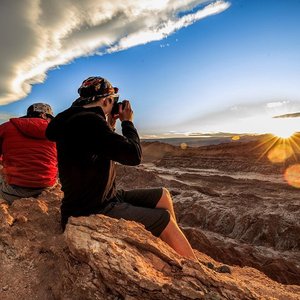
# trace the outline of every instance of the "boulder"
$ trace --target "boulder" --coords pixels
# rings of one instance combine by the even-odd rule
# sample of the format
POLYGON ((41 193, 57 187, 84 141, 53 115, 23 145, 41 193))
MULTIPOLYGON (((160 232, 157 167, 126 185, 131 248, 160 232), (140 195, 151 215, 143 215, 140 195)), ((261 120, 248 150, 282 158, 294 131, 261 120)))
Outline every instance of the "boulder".
MULTIPOLYGON (((160 239, 155 237, 143 228, 143 226, 134 222, 113 219, 102 215, 94 215, 89 217, 71 218, 65 233, 66 242, 72 255, 80 264, 84 263, 81 268, 77 266, 77 272, 84 275, 77 278, 76 285, 76 297, 88 299, 210 299, 269 299, 274 298, 295 299, 300 296, 300 287, 284 286, 271 280, 257 270, 250 268, 231 267, 231 273, 218 273, 211 269, 208 263, 218 266, 221 264, 196 250, 198 261, 193 261, 182 257, 160 239)), ((68 295, 73 299, 74 295, 68 295)))

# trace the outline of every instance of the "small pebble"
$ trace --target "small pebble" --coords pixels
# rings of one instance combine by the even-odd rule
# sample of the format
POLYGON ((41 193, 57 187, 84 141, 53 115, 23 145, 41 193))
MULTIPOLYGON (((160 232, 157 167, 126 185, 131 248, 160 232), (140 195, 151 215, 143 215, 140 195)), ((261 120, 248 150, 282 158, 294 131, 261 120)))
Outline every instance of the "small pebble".
POLYGON ((226 265, 223 265, 219 267, 216 269, 217 272, 222 273, 227 273, 231 274, 231 272, 230 268, 226 265))
POLYGON ((214 267, 213 263, 209 262, 206 264, 208 268, 214 270, 215 267, 214 267))
POLYGON ((9 288, 9 286, 7 285, 3 287, 2 288, 3 291, 7 291, 9 288))

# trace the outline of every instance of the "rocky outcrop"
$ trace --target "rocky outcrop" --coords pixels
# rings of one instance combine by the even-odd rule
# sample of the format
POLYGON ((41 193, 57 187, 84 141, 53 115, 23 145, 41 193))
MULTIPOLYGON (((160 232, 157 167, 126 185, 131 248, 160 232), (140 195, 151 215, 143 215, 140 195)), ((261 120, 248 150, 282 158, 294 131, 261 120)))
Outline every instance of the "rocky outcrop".
POLYGON ((0 288, 1 300, 28 299, 109 299, 255 299, 296 299, 300 297, 300 286, 285 286, 273 281, 255 269, 248 268, 231 267, 231 273, 218 273, 208 267, 211 263, 217 266, 221 264, 204 254, 197 252, 199 262, 183 259, 161 240, 153 236, 137 223, 113 219, 103 216, 72 218, 67 226, 66 232, 62 234, 59 223, 59 207, 62 194, 58 188, 42 195, 37 199, 29 198, 16 201, 10 207, 2 200, 0 204, 0 288))
POLYGON ((16 201, 9 207, 2 199, 0 202, 0 300, 29 299, 55 299, 55 295, 58 295, 61 288, 61 277, 60 266, 64 260, 64 254, 67 249, 60 227, 59 207, 62 194, 58 188, 50 192, 45 193, 37 199, 29 198, 16 201))
MULTIPOLYGON (((293 292, 289 291, 290 287, 286 288, 268 279, 252 268, 232 268, 232 274, 217 273, 203 264, 182 258, 158 238, 153 236, 137 223, 112 219, 104 216, 96 215, 90 217, 72 218, 67 227, 65 235, 68 246, 73 256, 78 260, 87 264, 90 268, 84 268, 82 272, 86 272, 77 282, 77 290, 76 295, 87 295, 86 290, 90 293, 89 299, 108 299, 108 295, 121 299, 190 299, 267 299, 273 297, 283 297, 292 299, 299 295, 293 294, 298 288, 292 287, 293 292), (258 276, 260 280, 266 280, 264 286, 256 280, 258 276), (249 283, 249 275, 253 280, 249 283)), ((203 262, 210 260, 207 256, 198 253, 198 259, 203 262)))

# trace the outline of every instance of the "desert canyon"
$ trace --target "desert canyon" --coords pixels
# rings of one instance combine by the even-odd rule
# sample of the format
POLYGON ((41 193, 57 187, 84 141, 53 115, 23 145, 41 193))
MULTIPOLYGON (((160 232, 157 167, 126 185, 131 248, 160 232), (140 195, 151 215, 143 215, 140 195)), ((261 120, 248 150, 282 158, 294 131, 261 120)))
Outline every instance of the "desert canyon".
POLYGON ((276 144, 265 143, 262 139, 247 141, 242 140, 200 147, 178 146, 160 142, 143 142, 143 163, 137 167, 117 166, 117 178, 118 188, 127 189, 164 186, 171 192, 179 223, 195 250, 199 263, 182 258, 160 239, 154 237, 137 223, 112 219, 98 215, 70 219, 65 234, 61 233, 59 209, 62 193, 59 186, 35 199, 31 198, 16 201, 10 206, 0 199, 0 300, 31 299, 123 299, 127 300, 142 299, 300 299, 300 188, 299 184, 300 140, 299 134, 288 150, 282 150, 281 145, 275 153, 276 144))

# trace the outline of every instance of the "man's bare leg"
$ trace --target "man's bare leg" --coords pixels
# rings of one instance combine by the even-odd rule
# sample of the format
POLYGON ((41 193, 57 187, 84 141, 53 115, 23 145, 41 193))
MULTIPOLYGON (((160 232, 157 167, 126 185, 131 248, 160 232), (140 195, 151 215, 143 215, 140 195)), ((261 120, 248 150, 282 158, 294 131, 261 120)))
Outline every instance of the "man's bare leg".
POLYGON ((185 257, 190 259, 197 260, 197 259, 190 244, 185 236, 179 227, 177 223, 175 213, 174 211, 172 198, 170 192, 165 188, 163 188, 163 192, 161 198, 158 202, 156 206, 158 208, 162 208, 167 209, 170 213, 171 218, 169 223, 160 236, 160 238, 172 247, 176 252, 185 257))
POLYGON ((171 216, 169 224, 167 226, 162 233, 161 232, 160 238, 170 246, 178 253, 184 257, 195 260, 197 260, 197 259, 190 244, 183 233, 178 226, 175 220, 171 216))

